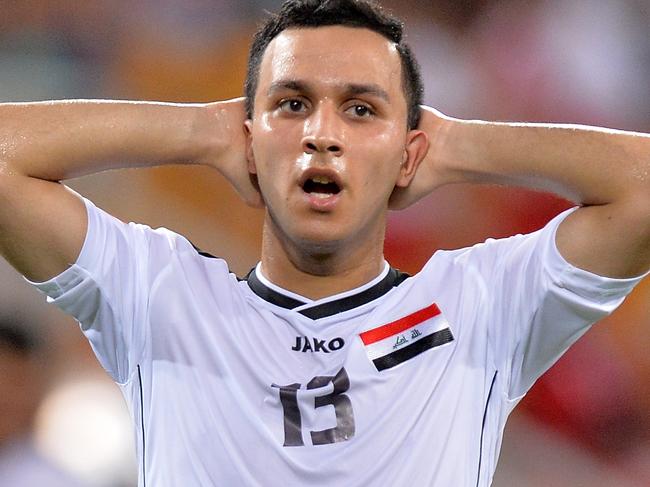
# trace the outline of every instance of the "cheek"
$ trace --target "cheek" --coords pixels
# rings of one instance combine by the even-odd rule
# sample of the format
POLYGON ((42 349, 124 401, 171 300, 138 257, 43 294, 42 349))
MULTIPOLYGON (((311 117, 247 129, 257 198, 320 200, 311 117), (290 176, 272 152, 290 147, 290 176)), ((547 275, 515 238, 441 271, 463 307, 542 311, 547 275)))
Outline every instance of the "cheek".
POLYGON ((271 126, 269 125, 267 117, 263 116, 260 120, 256 120, 253 126, 252 133, 252 147, 256 160, 263 160, 270 150, 274 150, 273 143, 275 142, 271 126))
POLYGON ((265 113, 259 120, 255 122, 252 132, 252 146, 256 158, 260 157, 267 159, 282 161, 297 151, 300 152, 300 142, 302 138, 302 129, 299 124, 286 122, 273 117, 265 113))
POLYGON ((372 171, 367 175, 368 179, 372 180, 375 184, 384 181, 386 186, 392 188, 394 185, 399 174, 404 152, 404 146, 403 142, 404 136, 401 132, 384 132, 373 137, 369 137, 365 140, 362 150, 371 163, 372 171))
POLYGON ((264 199, 268 204, 288 197, 287 186, 290 182, 291 169, 295 161, 294 148, 287 130, 275 123, 270 123, 263 118, 255 125, 252 134, 252 148, 254 156, 258 183, 264 199))

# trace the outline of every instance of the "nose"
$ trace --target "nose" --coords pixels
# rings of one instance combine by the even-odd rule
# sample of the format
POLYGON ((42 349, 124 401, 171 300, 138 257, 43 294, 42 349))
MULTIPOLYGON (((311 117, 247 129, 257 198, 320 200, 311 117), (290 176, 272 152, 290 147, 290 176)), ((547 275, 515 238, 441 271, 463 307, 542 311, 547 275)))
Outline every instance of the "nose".
POLYGON ((334 110, 331 110, 325 107, 318 107, 305 122, 305 134, 302 140, 302 147, 304 152, 308 154, 315 154, 319 153, 323 154, 328 153, 336 157, 340 157, 343 153, 343 143, 340 134, 340 130, 338 126, 338 117, 334 110))

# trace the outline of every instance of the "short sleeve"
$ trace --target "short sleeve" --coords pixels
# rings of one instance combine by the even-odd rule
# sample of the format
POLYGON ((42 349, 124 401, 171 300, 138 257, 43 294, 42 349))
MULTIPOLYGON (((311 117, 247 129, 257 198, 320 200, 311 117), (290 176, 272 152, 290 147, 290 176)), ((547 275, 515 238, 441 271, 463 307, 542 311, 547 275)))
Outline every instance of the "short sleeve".
POLYGON ((518 235, 507 239, 489 240, 471 249, 466 261, 478 271, 488 291, 488 298, 485 326, 498 368, 506 373, 509 399, 517 399, 527 392, 538 377, 544 373, 592 324, 614 311, 644 276, 627 279, 608 278, 577 268, 565 260, 557 249, 555 236, 559 224, 577 207, 560 214, 539 231, 526 235, 518 235))
POLYGON ((98 208, 91 201, 84 199, 88 216, 88 229, 82 249, 76 262, 59 275, 45 282, 32 284, 48 297, 49 301, 77 320, 101 364, 117 383, 124 383, 129 379, 142 355, 148 332, 146 316, 149 290, 155 277, 155 268, 151 264, 151 252, 156 240, 163 241, 157 247, 165 249, 165 232, 151 230, 148 226, 131 223, 126 224, 98 208))

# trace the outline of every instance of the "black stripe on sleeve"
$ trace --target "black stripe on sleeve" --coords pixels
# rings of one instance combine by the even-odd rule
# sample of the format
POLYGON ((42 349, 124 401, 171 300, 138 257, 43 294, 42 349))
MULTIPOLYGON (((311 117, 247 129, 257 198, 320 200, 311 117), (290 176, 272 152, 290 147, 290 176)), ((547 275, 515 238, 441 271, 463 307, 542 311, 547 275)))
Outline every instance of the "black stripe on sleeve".
POLYGON ((193 243, 192 242, 188 240, 188 241, 190 244, 198 254, 204 257, 215 259, 219 258, 207 252, 203 251, 193 243))
POLYGON ((476 486, 479 487, 479 485, 481 474, 482 452, 483 450, 483 440, 488 409, 489 404, 492 396, 493 389, 498 372, 498 370, 494 373, 486 401, 482 423, 482 427, 481 431, 480 442, 479 459, 478 466, 477 481, 476 486))
POLYGON ((145 465, 146 463, 146 452, 145 445, 146 447, 145 436, 144 411, 143 391, 142 378, 140 364, 137 365, 139 383, 140 405, 141 421, 142 443, 142 471, 143 487, 146 487, 145 465))

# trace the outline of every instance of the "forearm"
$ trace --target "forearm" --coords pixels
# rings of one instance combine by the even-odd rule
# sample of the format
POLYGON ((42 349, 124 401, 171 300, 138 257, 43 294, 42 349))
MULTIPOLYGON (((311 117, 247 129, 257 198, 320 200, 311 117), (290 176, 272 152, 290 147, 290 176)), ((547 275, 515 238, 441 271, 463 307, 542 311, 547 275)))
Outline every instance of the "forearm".
POLYGON ((444 130, 441 143, 445 145, 440 159, 448 182, 485 182, 520 186, 553 192, 573 201, 585 205, 598 205, 616 202, 629 195, 650 194, 650 135, 591 127, 571 125, 491 123, 486 122, 449 120, 444 130))
POLYGON ((5 169, 8 174, 16 174, 54 181, 75 177, 110 169, 196 162, 204 151, 208 142, 197 137, 197 126, 205 115, 201 112, 204 105, 187 105, 145 102, 126 102, 95 100, 74 100, 66 101, 7 104, 0 104, 0 170, 5 169))

